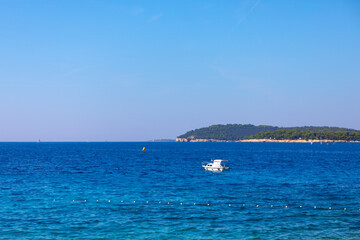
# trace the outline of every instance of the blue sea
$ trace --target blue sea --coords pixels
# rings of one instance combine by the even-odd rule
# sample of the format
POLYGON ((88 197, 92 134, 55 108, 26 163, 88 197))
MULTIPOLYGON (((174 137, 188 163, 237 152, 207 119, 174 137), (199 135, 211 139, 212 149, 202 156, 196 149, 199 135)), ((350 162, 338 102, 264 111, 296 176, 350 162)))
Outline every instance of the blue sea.
POLYGON ((0 143, 0 239, 317 239, 321 238, 336 239, 360 239, 360 143, 319 144, 295 143, 110 143, 0 143), (200 164, 211 159, 228 159, 231 171, 216 173, 204 171, 200 164), (144 146, 148 151, 141 151, 144 146))

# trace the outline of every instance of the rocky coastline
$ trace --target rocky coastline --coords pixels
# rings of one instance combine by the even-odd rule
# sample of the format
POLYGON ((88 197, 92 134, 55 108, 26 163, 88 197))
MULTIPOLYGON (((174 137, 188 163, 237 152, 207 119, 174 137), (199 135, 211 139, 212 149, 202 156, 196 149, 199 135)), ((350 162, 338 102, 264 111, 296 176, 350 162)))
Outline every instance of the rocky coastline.
POLYGON ((350 142, 359 143, 360 141, 355 141, 335 140, 310 140, 300 139, 294 140, 286 139, 282 140, 270 139, 248 139, 232 141, 228 140, 207 139, 205 139, 185 138, 176 138, 176 142, 248 142, 259 143, 268 142, 287 143, 321 143, 319 142, 327 143, 344 142, 348 143, 350 142))

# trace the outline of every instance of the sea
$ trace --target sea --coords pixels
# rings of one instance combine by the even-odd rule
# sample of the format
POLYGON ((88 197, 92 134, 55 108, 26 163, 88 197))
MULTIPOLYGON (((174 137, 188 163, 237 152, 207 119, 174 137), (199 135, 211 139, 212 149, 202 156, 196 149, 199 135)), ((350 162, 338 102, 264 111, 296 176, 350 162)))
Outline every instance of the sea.
POLYGON ((100 143, 42 143, 0 143, 0 239, 226 239, 360 239, 360 143, 353 143, 207 143, 106 142, 100 143), (202 163, 213 159, 227 159, 231 170, 222 172, 209 172, 202 169, 202 163))

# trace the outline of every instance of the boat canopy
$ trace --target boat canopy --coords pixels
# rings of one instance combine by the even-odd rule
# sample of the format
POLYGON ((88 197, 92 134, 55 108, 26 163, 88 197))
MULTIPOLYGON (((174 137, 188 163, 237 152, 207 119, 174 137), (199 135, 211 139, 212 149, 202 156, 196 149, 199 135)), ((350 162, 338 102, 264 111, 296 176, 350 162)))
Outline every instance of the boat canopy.
POLYGON ((213 167, 220 167, 222 162, 226 162, 229 160, 224 160, 216 159, 218 160, 214 160, 213 163, 213 167))

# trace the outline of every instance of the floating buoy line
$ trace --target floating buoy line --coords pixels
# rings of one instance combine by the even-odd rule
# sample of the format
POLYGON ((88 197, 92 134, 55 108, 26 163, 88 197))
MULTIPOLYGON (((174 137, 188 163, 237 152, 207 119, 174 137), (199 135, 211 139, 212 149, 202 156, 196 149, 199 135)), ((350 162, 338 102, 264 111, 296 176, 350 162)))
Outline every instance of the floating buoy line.
MULTIPOLYGON (((195 206, 202 207, 200 206, 211 207, 230 207, 239 209, 265 209, 263 208, 272 209, 298 209, 303 211, 310 210, 321 210, 340 211, 338 210, 345 211, 356 211, 360 212, 360 205, 358 208, 354 207, 350 208, 344 207, 321 206, 313 205, 285 205, 263 204, 265 205, 257 204, 235 203, 222 203, 200 202, 182 202, 160 201, 139 201, 109 200, 111 199, 103 200, 76 199, 75 199, 70 202, 75 203, 93 203, 116 204, 126 206, 140 205, 145 206, 158 205, 169 206, 167 205, 176 206, 176 205, 185 207, 188 206, 195 206)), ((58 200, 54 199, 53 202, 63 202, 63 200, 58 200)))

